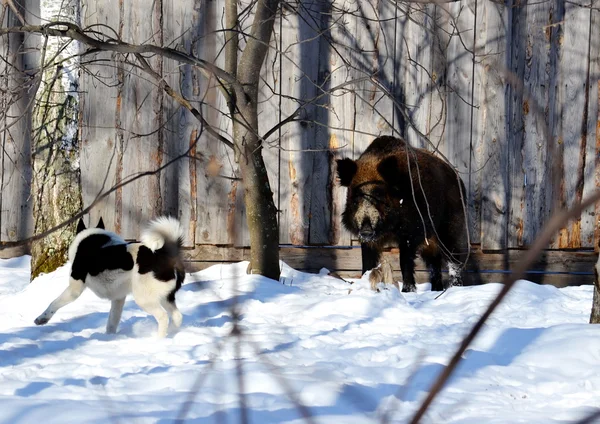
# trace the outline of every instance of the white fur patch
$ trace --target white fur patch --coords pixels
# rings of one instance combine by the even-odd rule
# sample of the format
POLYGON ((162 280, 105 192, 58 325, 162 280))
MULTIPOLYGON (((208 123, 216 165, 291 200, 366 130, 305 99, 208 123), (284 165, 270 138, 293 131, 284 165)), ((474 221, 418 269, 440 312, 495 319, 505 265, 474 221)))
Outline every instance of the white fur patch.
POLYGON ((172 242, 176 242, 179 240, 183 240, 183 231, 178 220, 172 217, 162 216, 150 222, 147 228, 141 233, 141 242, 147 247, 153 251, 155 251, 163 247, 166 241, 172 242))

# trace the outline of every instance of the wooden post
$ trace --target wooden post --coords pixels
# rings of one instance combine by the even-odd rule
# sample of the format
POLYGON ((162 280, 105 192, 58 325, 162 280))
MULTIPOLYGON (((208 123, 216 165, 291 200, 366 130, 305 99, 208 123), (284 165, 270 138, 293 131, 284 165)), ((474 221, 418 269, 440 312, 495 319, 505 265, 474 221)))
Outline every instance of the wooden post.
MULTIPOLYGON (((0 38, 0 93, 0 134, 0 242, 14 242, 22 240, 31 234, 31 206, 30 200, 31 177, 31 112, 28 108, 31 94, 36 88, 31 85, 33 80, 30 76, 36 71, 32 52, 25 54, 26 48, 24 34, 8 34, 0 38)), ((29 8, 24 0, 11 2, 19 11, 18 15, 6 4, 4 19, 1 26, 21 26, 21 17, 26 16, 25 11, 29 8)))
MULTIPOLYGON (((122 66, 112 61, 117 56, 108 52, 98 52, 88 57, 87 72, 82 73, 81 79, 80 126, 80 141, 81 149, 80 156, 81 184, 83 207, 87 207, 101 194, 108 190, 119 181, 123 164, 123 132, 120 119, 123 93, 121 87, 124 72, 122 66)), ((80 13, 83 27, 105 26, 109 28, 120 29, 121 2, 117 0, 105 0, 101 2, 85 2, 80 13)), ((105 198, 90 211, 88 223, 93 226, 101 216, 108 230, 121 233, 122 190, 118 190, 105 198)))
POLYGON ((482 75, 482 131, 478 141, 485 157, 482 171, 478 172, 482 181, 481 218, 481 244, 483 249, 496 250, 506 248, 509 192, 509 177, 507 172, 509 152, 508 104, 510 91, 505 73, 510 69, 510 40, 509 9, 505 4, 484 0, 482 11, 485 21, 485 55, 482 60, 482 66, 478 68, 482 75))

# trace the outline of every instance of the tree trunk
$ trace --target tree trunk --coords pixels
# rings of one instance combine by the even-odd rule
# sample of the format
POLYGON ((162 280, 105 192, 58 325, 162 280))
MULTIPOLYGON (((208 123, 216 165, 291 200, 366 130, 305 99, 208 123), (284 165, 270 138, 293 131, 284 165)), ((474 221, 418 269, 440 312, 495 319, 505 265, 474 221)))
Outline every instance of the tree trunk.
MULTIPOLYGON (((251 255, 249 272, 263 275, 276 280, 280 278, 279 255, 279 233, 276 209, 262 153, 262 142, 258 134, 258 94, 261 70, 268 48, 279 3, 279 0, 259 0, 257 4, 252 29, 236 70, 232 69, 231 59, 234 54, 228 55, 228 72, 237 74, 237 79, 243 87, 243 92, 237 90, 231 103, 235 151, 239 164, 245 192, 245 201, 247 221, 250 239, 251 255)), ((229 26, 233 26, 233 20, 228 18, 229 26)))
MULTIPOLYGON (((78 138, 78 98, 77 93, 78 79, 75 58, 63 63, 63 58, 74 55, 78 51, 77 43, 73 42, 66 49, 62 39, 49 39, 45 57, 47 62, 43 64, 43 78, 36 97, 33 120, 33 150, 32 154, 33 176, 32 186, 34 233, 41 233, 66 220, 82 209, 80 178, 78 138)), ((68 260, 68 247, 75 233, 75 223, 68 227, 32 244, 31 249, 32 258, 31 275, 32 279, 41 273, 51 272, 68 260)), ((41 17, 54 20, 66 20, 78 22, 78 0, 69 0, 68 4, 60 3, 42 5, 41 17)))
POLYGON ((240 152, 239 159, 239 164, 245 191, 245 201, 247 221, 250 239, 251 255, 249 272, 262 275, 278 281, 280 276, 279 257, 279 232, 277 220, 277 212, 269 182, 267 170, 263 159, 261 142, 254 132, 238 122, 245 122, 253 128, 257 128, 257 96, 256 91, 249 95, 250 100, 244 106, 238 105, 239 113, 235 113, 234 134, 235 149, 240 152))
POLYGON ((595 278, 594 281, 594 288, 593 301, 590 319, 590 323, 595 324, 600 323, 600 283, 599 279, 600 267, 600 258, 599 258, 594 269, 595 278))

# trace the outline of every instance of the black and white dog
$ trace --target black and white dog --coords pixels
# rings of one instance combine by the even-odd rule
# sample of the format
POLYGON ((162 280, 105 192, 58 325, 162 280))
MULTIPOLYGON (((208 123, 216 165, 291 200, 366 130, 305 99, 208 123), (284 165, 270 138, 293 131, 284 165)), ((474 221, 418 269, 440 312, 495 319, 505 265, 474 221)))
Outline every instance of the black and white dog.
POLYGON ((182 315, 175 304, 175 293, 182 285, 185 275, 180 249, 183 243, 183 234, 179 221, 170 217, 161 217, 152 221, 142 233, 140 242, 128 243, 119 236, 104 229, 104 225, 101 218, 96 228, 87 229, 81 219, 78 224, 76 237, 70 246, 68 254, 69 260, 72 265, 68 287, 48 307, 35 321, 36 326, 46 324, 58 310, 78 298, 87 286, 99 297, 108 299, 112 302, 106 329, 107 333, 116 333, 126 297, 131 292, 136 303, 145 311, 154 316, 158 323, 158 337, 166 337, 170 318, 175 328, 179 328, 182 322, 182 315))

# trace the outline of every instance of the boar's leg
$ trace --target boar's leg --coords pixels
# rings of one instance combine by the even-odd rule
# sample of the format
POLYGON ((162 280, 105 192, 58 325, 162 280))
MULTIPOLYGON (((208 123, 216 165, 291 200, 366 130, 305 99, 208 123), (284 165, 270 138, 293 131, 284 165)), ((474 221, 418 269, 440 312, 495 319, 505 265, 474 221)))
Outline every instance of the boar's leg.
POLYGON ((404 244, 400 244, 400 263, 401 271, 403 279, 403 285, 402 292, 416 292, 416 286, 414 276, 414 263, 416 256, 416 250, 411 246, 404 244))
POLYGON ((439 254, 426 255, 424 253, 422 256, 430 271, 430 275, 431 291, 443 291, 442 274, 441 270, 442 268, 442 256, 439 254))
POLYGON ((475 256, 474 252, 470 253, 467 263, 467 267, 463 271, 463 277, 466 285, 479 285, 484 284, 482 280, 478 261, 475 256))
POLYGON ((366 243, 361 243, 362 265, 362 272, 363 274, 367 271, 371 270, 375 268, 379 265, 381 254, 381 249, 379 246, 366 243))
POLYGON ((452 253, 450 258, 448 258, 448 264, 449 276, 448 287, 463 285, 463 278, 466 285, 477 285, 482 283, 477 259, 474 252, 470 251, 468 242, 465 233, 456 236, 456 241, 450 240, 448 244, 452 253))

